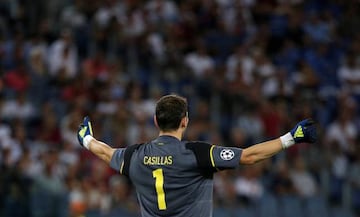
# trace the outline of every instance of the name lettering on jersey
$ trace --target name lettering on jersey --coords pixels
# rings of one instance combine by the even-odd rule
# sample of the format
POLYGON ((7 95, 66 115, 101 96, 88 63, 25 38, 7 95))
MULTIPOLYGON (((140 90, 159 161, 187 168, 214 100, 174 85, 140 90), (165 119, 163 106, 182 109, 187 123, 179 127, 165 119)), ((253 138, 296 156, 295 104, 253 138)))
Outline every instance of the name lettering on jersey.
POLYGON ((144 156, 143 161, 144 165, 172 165, 173 161, 172 156, 144 156))

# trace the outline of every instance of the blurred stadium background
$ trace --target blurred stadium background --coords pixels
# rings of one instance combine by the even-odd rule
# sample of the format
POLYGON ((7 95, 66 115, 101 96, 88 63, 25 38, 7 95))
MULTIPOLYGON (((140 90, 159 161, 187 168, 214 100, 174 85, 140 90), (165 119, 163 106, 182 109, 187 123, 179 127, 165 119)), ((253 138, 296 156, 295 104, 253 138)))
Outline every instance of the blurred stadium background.
POLYGON ((127 217, 140 216, 135 194, 129 182, 77 144, 76 130, 84 115, 90 114, 93 120, 95 136, 115 147, 121 147, 150 139, 157 135, 152 120, 155 102, 162 94, 176 92, 189 98, 191 124, 185 137, 190 140, 206 140, 212 143, 242 147, 282 135, 302 118, 312 117, 318 122, 320 138, 316 145, 300 144, 264 162, 234 171, 221 172, 215 176, 214 201, 214 217, 360 217, 360 148, 359 144, 360 60, 360 4, 358 0, 173 0, 0 0, 0 193, 0 217, 127 217))

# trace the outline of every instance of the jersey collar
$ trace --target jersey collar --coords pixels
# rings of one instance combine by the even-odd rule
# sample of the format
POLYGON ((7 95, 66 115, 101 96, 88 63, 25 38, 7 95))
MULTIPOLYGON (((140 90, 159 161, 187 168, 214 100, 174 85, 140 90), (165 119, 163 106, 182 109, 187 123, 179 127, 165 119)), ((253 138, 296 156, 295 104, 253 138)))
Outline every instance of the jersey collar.
POLYGON ((176 137, 168 135, 163 135, 159 136, 156 140, 156 142, 162 142, 166 143, 173 142, 179 142, 181 141, 176 138, 176 137))

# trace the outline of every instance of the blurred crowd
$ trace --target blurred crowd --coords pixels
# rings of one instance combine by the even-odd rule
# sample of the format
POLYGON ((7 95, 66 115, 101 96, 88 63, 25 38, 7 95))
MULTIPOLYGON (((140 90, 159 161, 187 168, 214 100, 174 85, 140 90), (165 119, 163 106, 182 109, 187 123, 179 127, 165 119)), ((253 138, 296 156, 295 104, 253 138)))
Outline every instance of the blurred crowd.
POLYGON ((255 143, 278 137, 290 130, 297 121, 310 117, 317 121, 320 139, 315 145, 299 144, 257 165, 219 173, 215 177, 214 199, 216 209, 252 206, 267 194, 280 199, 286 196, 300 198, 323 197, 327 207, 339 207, 360 216, 360 148, 359 143, 360 115, 360 3, 356 0, 181 0, 0 0, 0 217, 21 217, 136 216, 139 211, 134 190, 128 180, 118 174, 79 145, 76 136, 78 125, 86 114, 92 118, 95 137, 118 148, 152 139, 158 135, 152 121, 155 103, 163 94, 174 93, 187 97, 189 104, 190 125, 185 136, 187 140, 204 140, 215 144, 245 148, 255 143))

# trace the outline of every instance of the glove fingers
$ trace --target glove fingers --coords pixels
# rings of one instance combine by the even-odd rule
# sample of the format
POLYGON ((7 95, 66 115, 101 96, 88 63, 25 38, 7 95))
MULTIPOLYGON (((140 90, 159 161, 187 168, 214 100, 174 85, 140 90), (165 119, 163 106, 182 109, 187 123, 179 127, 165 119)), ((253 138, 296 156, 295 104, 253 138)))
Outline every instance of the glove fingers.
POLYGON ((310 119, 306 119, 305 126, 311 126, 315 124, 315 121, 314 120, 309 118, 310 119))
POLYGON ((87 125, 90 121, 90 120, 89 116, 85 116, 83 122, 84 125, 87 125))
POLYGON ((86 135, 92 135, 92 131, 91 126, 90 119, 87 115, 85 118, 84 116, 83 122, 79 125, 77 135, 78 140, 80 144, 80 145, 84 146, 83 142, 84 142, 83 140, 86 135))
POLYGON ((317 138, 316 128, 315 125, 310 125, 312 126, 309 126, 307 130, 308 130, 309 134, 310 143, 311 142, 316 142, 317 138))
POLYGON ((80 124, 78 127, 78 131, 79 131, 84 127, 86 126, 84 124, 80 124))

